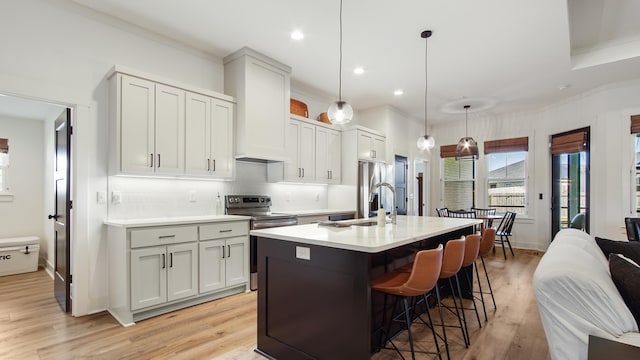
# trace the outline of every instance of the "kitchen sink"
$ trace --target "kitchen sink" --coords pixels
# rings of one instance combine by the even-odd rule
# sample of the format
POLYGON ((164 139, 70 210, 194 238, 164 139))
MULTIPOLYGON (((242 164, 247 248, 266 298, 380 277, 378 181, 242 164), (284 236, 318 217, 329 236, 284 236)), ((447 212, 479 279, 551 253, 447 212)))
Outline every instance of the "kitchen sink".
POLYGON ((377 221, 373 220, 375 221, 370 221, 355 223, 351 225, 353 226, 377 226, 377 221))

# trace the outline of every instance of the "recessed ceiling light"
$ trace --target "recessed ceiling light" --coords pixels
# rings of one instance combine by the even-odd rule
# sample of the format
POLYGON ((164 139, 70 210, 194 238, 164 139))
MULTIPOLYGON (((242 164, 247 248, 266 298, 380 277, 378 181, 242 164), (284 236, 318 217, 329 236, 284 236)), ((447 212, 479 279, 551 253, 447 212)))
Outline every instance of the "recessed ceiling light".
POLYGON ((353 70, 354 74, 355 74, 359 75, 364 73, 365 71, 363 67, 357 67, 353 70))
POLYGON ((398 89, 396 90, 395 90, 393 94, 397 96, 403 95, 404 93, 402 89, 398 89))
POLYGON ((298 30, 296 30, 291 33, 291 39, 296 40, 302 40, 304 38, 304 34, 300 31, 298 30))

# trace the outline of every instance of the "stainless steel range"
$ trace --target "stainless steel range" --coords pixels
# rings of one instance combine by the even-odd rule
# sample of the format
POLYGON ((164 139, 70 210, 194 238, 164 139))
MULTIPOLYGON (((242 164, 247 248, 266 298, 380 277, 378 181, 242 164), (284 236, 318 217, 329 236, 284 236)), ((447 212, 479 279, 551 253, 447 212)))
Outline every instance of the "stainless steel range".
MULTIPOLYGON (((225 204, 226 214, 231 215, 240 215, 251 216, 250 225, 250 230, 271 228, 275 227, 297 225, 297 217, 294 215, 271 213, 271 206, 272 204, 270 196, 258 195, 227 195, 225 198, 225 204)), ((257 290, 257 250, 258 246, 257 237, 250 236, 250 286, 251 290, 257 290)))

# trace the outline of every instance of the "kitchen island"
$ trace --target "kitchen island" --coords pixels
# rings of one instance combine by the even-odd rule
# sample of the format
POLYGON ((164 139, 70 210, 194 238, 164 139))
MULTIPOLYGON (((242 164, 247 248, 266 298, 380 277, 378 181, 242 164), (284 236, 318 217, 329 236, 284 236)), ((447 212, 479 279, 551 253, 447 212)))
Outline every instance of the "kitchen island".
POLYGON ((397 223, 380 227, 376 225, 366 226, 373 219, 363 219, 329 223, 325 226, 311 224, 251 231, 251 235, 257 236, 260 243, 258 254, 258 339, 256 351, 270 358, 283 359, 369 359, 376 345, 373 336, 378 308, 369 288, 370 279, 409 262, 417 250, 434 247, 438 244, 473 232, 480 220, 468 219, 406 216, 397 216, 397 223))

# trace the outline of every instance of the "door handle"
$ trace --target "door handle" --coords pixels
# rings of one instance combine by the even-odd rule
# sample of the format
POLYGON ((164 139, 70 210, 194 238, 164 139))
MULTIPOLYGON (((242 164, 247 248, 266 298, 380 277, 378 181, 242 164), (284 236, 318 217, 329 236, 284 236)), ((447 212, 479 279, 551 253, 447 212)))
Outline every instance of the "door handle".
POLYGON ((170 266, 168 267, 172 268, 173 266, 173 253, 170 253, 170 266))
POLYGON ((221 246, 222 254, 222 259, 226 258, 225 257, 224 245, 221 246))
POLYGON ((216 169, 216 161, 217 160, 213 159, 213 170, 215 173, 216 169))
POLYGON ((162 254, 162 269, 165 269, 166 267, 166 259, 165 254, 162 254))
POLYGON ((50 214, 49 216, 48 214, 48 219, 54 219, 56 220, 61 216, 56 214, 52 215, 50 214))
POLYGON ((153 169, 154 165, 154 158, 153 153, 150 153, 150 167, 152 167, 153 169))
POLYGON ((211 170, 210 165, 210 159, 207 159, 207 171, 210 171, 211 170))
POLYGON ((157 167, 159 168, 161 165, 160 166, 161 162, 160 154, 158 154, 157 157, 157 167))
POLYGON ((231 257, 230 246, 231 245, 227 245, 228 250, 227 255, 228 259, 229 258, 231 257))

